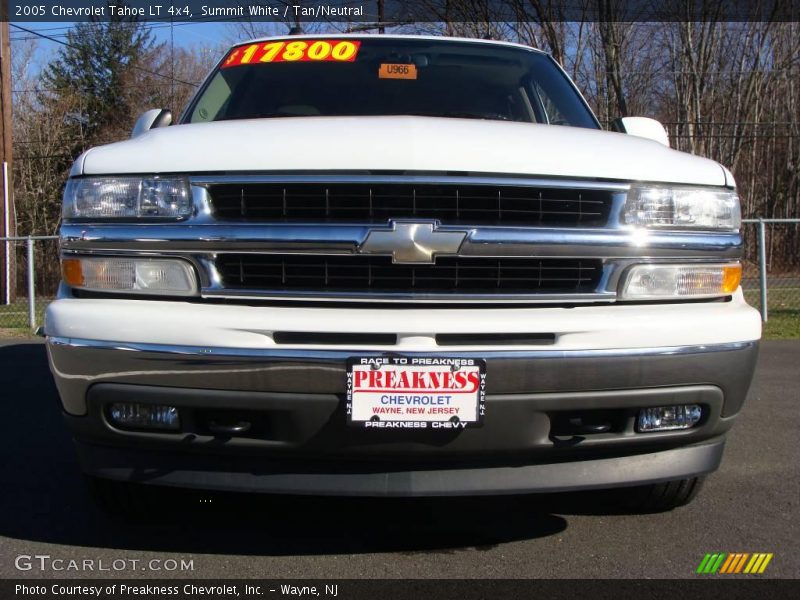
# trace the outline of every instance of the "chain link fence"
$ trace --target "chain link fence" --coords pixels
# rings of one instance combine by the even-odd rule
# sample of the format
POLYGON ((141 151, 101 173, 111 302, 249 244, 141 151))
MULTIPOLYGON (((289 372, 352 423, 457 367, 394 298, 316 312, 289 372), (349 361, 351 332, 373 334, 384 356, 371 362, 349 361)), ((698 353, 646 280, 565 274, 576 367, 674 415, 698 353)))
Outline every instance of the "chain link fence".
POLYGON ((742 230, 744 239, 743 272, 742 286, 748 302, 761 312, 763 321, 768 323, 768 330, 778 337, 800 337, 800 219, 749 219, 744 221, 742 230))
MULTIPOLYGON (((769 330, 779 337, 800 337, 800 219, 751 219, 744 222, 742 229, 744 241, 742 286, 747 301, 761 312, 763 321, 769 322, 769 330)), ((12 283, 5 298, 0 298, 0 335, 30 333, 43 324, 43 314, 48 303, 55 297, 60 277, 58 239, 55 235, 30 237, 0 238, 0 243, 13 259, 7 270, 5 263, 0 277, 9 276, 12 283)))
POLYGON ((60 275, 58 237, 54 236, 33 236, 26 237, 0 238, 3 258, 8 255, 12 259, 8 262, 3 260, 1 276, 3 280, 2 286, 4 297, 0 299, 0 336, 30 333, 43 324, 43 317, 46 306, 56 296, 60 275))

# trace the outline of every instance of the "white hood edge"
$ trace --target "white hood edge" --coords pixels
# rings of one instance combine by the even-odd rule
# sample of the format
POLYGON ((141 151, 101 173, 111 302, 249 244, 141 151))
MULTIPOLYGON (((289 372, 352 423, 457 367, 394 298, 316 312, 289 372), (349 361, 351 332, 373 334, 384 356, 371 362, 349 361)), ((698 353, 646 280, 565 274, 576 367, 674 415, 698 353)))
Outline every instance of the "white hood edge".
POLYGON ((221 172, 349 171, 420 171, 485 173, 724 186, 728 184, 727 169, 711 160, 669 149, 656 142, 624 134, 562 126, 481 120, 399 116, 395 117, 304 117, 229 121, 182 125, 152 130, 136 138, 90 149, 77 160, 72 174, 196 173, 221 172))

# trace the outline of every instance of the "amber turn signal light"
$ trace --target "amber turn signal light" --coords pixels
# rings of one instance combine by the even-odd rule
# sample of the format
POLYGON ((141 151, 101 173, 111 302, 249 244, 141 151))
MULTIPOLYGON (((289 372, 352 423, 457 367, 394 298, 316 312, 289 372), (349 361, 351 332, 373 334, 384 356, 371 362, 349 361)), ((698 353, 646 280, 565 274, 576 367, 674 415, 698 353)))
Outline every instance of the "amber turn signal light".
POLYGON ((722 288, 722 292, 726 294, 732 294, 737 290, 741 282, 742 276, 742 268, 740 264, 725 266, 723 270, 722 288))
POLYGON ((84 278, 82 270, 81 260, 73 258, 64 258, 61 262, 62 278, 66 284, 72 287, 82 287, 84 284, 84 278))

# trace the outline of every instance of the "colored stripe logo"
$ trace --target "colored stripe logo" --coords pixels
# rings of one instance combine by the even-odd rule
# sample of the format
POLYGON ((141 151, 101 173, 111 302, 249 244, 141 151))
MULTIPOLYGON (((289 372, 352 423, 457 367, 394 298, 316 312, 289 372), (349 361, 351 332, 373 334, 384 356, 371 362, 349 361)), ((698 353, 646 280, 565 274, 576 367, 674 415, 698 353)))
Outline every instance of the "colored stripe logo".
POLYGON ((702 560, 695 573, 702 574, 763 574, 773 557, 773 553, 707 553, 702 560))

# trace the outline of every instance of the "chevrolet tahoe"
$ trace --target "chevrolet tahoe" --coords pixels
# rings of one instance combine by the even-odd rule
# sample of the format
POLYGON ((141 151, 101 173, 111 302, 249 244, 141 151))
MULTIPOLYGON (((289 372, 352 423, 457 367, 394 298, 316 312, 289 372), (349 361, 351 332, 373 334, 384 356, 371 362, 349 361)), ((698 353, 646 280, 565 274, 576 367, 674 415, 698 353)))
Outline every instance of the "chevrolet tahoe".
POLYGON ((740 204, 732 174, 717 162, 671 149, 663 126, 647 118, 623 118, 606 132, 568 76, 549 55, 525 46, 495 41, 390 35, 301 35, 256 40, 235 46, 221 59, 175 122, 168 110, 149 110, 138 120, 131 139, 90 149, 75 161, 64 194, 61 234, 62 286, 45 314, 49 360, 83 471, 95 481, 288 494, 384 496, 432 496, 529 493, 628 487, 644 490, 639 509, 666 510, 690 501, 704 476, 719 467, 727 433, 742 409, 754 369, 762 323, 741 292, 740 204))

